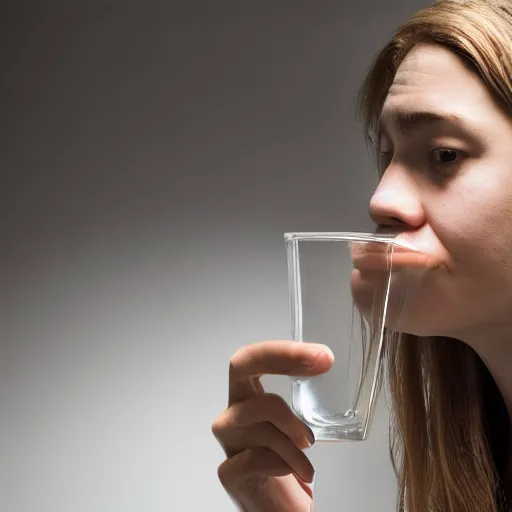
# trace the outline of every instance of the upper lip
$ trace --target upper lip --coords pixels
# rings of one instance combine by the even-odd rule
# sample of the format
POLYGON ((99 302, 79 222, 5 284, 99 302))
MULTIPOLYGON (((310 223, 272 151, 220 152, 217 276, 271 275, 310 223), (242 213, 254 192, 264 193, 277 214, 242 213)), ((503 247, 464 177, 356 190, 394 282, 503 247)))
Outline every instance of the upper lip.
POLYGON ((416 250, 413 244, 407 241, 408 236, 402 236, 407 233, 407 231, 394 229, 392 228, 380 227, 374 232, 379 235, 381 234, 384 235, 391 235, 395 238, 398 243, 404 247, 412 250, 416 250))
POLYGON ((400 235, 403 231, 404 230, 399 230, 388 227, 378 227, 375 231, 376 234, 395 235, 394 236, 400 235))

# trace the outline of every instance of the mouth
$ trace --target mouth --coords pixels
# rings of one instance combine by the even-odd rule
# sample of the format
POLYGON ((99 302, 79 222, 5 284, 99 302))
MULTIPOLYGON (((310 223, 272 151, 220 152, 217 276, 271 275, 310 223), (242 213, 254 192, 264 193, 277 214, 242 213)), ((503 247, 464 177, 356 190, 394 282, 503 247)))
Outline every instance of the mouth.
POLYGON ((375 242, 362 244, 358 243, 352 244, 351 249, 352 262, 354 269, 362 271, 384 271, 390 267, 391 259, 391 245, 375 242))
POLYGON ((432 269, 446 266, 441 258, 431 253, 418 249, 417 245, 409 240, 401 233, 397 233, 394 239, 393 262, 393 266, 402 267, 432 269))
POLYGON ((440 258, 424 250, 425 243, 422 250, 415 240, 415 233, 405 230, 398 230, 391 227, 378 227, 375 231, 376 234, 381 235, 391 236, 393 240, 394 251, 393 252, 393 266, 401 267, 422 268, 426 268, 447 267, 446 263, 440 258))
POLYGON ((375 243, 365 244, 365 246, 353 246, 352 251, 352 262, 355 270, 364 271, 379 271, 407 269, 427 270, 442 266, 442 262, 435 256, 416 250, 398 240, 392 249, 386 244, 375 243))

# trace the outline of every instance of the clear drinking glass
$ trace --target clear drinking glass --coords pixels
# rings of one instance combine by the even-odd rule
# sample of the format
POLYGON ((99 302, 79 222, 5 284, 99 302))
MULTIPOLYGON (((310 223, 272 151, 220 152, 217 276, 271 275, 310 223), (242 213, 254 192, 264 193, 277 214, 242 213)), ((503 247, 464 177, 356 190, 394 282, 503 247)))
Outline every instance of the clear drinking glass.
POLYGON ((413 258, 404 256, 421 254, 399 245, 394 236, 344 232, 340 233, 285 233, 287 247, 292 331, 292 339, 296 342, 317 342, 329 346, 335 357, 334 365, 324 374, 310 378, 292 377, 292 408, 296 415, 312 429, 317 441, 364 440, 370 428, 378 391, 385 327, 396 325, 412 290, 404 276, 410 268, 420 269, 429 266, 428 258, 413 258), (394 260, 399 262, 394 270, 394 260))

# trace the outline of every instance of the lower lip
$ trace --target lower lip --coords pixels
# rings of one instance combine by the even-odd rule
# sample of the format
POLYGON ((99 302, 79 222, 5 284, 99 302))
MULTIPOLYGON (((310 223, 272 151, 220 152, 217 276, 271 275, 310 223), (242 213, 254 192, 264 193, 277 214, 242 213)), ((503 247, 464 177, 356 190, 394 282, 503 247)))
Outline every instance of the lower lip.
POLYGON ((355 256, 352 261, 354 268, 361 271, 380 270, 384 270, 389 268, 390 260, 390 255, 384 252, 380 253, 376 252, 368 252, 363 254, 355 256))
POLYGON ((403 249, 399 249, 390 254, 383 252, 368 252, 358 255, 353 258, 353 265, 355 269, 362 271, 380 270, 381 271, 388 269, 404 269, 408 268, 413 269, 430 269, 440 266, 439 260, 432 256, 424 253, 403 249))

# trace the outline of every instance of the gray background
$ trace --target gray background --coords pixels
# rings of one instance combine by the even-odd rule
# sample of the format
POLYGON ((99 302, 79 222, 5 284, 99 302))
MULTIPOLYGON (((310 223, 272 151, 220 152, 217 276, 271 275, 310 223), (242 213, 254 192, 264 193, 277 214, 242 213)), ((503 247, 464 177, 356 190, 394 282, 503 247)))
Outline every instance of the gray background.
MULTIPOLYGON (((216 467, 224 458, 210 431, 211 421, 226 405, 228 359, 237 348, 253 341, 290 337, 283 232, 288 231, 370 229, 366 205, 377 180, 354 114, 355 92, 372 57, 398 23, 426 2, 405 0, 341 1, 194 1, 175 3, 13 3, 0 9, 1 100, 0 167, 2 171, 0 415, 0 509, 11 512, 113 512, 226 511, 235 509, 217 480, 216 467)), ((317 468, 318 511, 393 510, 396 490, 388 455, 387 410, 382 399, 372 434, 366 443, 316 446, 310 453, 317 468)), ((289 384, 286 378, 266 379, 270 389, 287 395, 289 384)))

